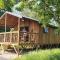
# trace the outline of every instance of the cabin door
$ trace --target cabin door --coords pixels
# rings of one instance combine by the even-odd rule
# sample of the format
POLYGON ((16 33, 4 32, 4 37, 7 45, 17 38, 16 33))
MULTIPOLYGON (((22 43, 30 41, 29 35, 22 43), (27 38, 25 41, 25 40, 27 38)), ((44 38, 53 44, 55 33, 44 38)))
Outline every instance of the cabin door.
POLYGON ((29 27, 27 26, 23 27, 20 27, 20 40, 23 42, 28 42, 29 41, 29 37, 28 33, 29 31, 29 27))

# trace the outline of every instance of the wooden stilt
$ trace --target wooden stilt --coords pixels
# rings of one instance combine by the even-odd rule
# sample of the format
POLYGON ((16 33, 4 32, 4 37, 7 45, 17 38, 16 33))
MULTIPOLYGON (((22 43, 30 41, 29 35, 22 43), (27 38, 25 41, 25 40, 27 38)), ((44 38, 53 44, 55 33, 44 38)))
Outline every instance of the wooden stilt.
POLYGON ((18 53, 18 52, 14 44, 13 43, 13 47, 16 53, 17 55, 18 53))
POLYGON ((5 53, 4 52, 4 47, 2 43, 1 45, 1 54, 5 53))

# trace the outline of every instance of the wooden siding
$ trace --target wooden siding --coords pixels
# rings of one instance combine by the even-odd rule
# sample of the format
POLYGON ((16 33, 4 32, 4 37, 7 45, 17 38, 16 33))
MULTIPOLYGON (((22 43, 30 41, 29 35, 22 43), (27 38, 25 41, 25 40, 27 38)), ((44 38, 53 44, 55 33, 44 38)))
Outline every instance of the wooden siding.
MULTIPOLYGON (((39 25, 36 21, 30 20, 25 19, 27 20, 23 21, 20 21, 20 27, 23 26, 28 26, 29 27, 29 31, 28 35, 29 37, 29 41, 33 42, 32 41, 35 43, 38 43, 39 45, 43 45, 52 44, 50 45, 55 44, 60 44, 60 35, 56 34, 54 30, 54 28, 50 27, 48 27, 48 32, 46 33, 43 32, 43 27, 40 26, 42 25, 39 25), (33 31, 32 32, 32 30, 33 30, 33 31)), ((20 32, 20 34, 21 34, 21 33, 20 32)), ((21 39, 20 40, 21 42, 21 39)))
POLYGON ((43 28, 41 26, 40 29, 40 40, 39 38, 40 45, 52 44, 50 45, 55 44, 60 44, 60 35, 59 35, 55 33, 54 28, 49 27, 48 32, 46 33, 43 32, 43 28))
MULTIPOLYGON (((43 32, 43 27, 41 27, 41 25, 36 21, 27 18, 22 18, 20 19, 20 26, 19 26, 19 29, 22 27, 26 27, 27 26, 28 27, 29 31, 27 32, 27 35, 28 35, 28 41, 27 42, 33 42, 39 44, 39 45, 47 45, 47 44, 60 44, 60 35, 56 34, 53 27, 48 27, 48 32, 46 33, 43 32), (23 20, 25 20, 23 21, 23 20)), ((10 33, 15 31, 18 31, 19 32, 19 37, 20 39, 18 43, 20 42, 20 43, 22 43, 21 38, 23 36, 23 32, 21 33, 21 31, 20 30, 18 30, 18 18, 9 14, 7 14, 7 18, 6 18, 6 27, 9 27, 9 28, 14 28, 14 30, 12 31, 10 30, 10 32, 0 33, 0 42, 4 42, 4 38, 5 38, 5 42, 10 42, 11 41, 11 42, 17 42, 18 38, 17 36, 18 36, 18 33, 10 33), (6 33, 6 36, 4 35, 6 33), (12 35, 12 36, 11 35, 12 35), (21 36, 22 35, 22 36, 21 36), (11 37, 10 36, 11 36, 11 37), (11 40, 12 40, 12 41, 11 40)), ((3 26, 4 27, 5 26, 5 16, 3 16, 3 18, 0 20, 0 26, 3 26)), ((24 42, 26 43, 25 41, 24 42)), ((25 39, 24 40, 25 40, 25 39)))

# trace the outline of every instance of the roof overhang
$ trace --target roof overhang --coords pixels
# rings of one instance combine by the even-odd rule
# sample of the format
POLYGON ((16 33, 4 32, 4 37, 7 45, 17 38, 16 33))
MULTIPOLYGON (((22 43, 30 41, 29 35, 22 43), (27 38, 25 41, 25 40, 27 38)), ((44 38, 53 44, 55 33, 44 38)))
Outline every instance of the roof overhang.
POLYGON ((0 26, 5 26, 5 18, 6 20, 6 26, 10 27, 14 27, 17 23, 18 25, 18 18, 22 18, 22 17, 17 15, 10 12, 5 12, 0 18, 0 26))
POLYGON ((39 22, 35 19, 33 19, 29 17, 20 15, 12 12, 8 12, 6 11, 0 18, 0 27, 1 25, 4 26, 5 24, 5 17, 7 21, 6 25, 7 23, 7 26, 13 26, 14 23, 16 26, 18 19, 18 18, 23 19, 31 20, 34 21, 39 22), (4 16, 7 15, 7 17, 4 16))
MULTIPOLYGON (((11 12, 6 11, 0 18, 0 25, 4 25, 5 25, 3 21, 5 20, 5 16, 7 13, 7 16, 8 24, 6 25, 10 26, 8 25, 13 26, 14 23, 16 26, 18 18, 20 18, 25 19, 23 18, 30 20, 31 20, 35 21, 40 24, 43 24, 38 21, 40 20, 35 19, 25 16, 23 16, 19 14, 11 12), (1 24, 1 23, 2 23, 3 24, 1 24)), ((54 25, 50 25, 49 23, 49 26, 53 26, 54 25)), ((54 27, 58 27, 56 26, 54 26, 54 27)))

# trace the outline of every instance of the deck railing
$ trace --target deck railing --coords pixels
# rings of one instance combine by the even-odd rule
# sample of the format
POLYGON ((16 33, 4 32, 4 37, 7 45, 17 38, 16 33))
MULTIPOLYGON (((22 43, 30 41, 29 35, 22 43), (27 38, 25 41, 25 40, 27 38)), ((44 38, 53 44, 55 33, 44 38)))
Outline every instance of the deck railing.
POLYGON ((9 43, 10 44, 11 43, 11 44, 15 44, 15 43, 18 44, 21 43, 21 44, 24 44, 24 43, 26 44, 26 43, 28 44, 28 43, 34 43, 35 44, 36 43, 36 44, 40 44, 40 45, 47 45, 49 44, 52 45, 52 44, 60 44, 60 35, 56 35, 56 34, 55 35, 52 35, 52 36, 48 34, 32 33, 30 32, 25 33, 25 32, 21 32, 19 33, 19 31, 13 31, 13 32, 3 32, 3 33, 0 33, 0 43, 9 43), (19 34, 19 35, 18 34, 19 34), (19 39, 18 39, 19 38, 19 39))
POLYGON ((18 37, 18 31, 14 31, 12 32, 6 32, 0 33, 0 43, 29 43, 34 42, 32 43, 37 43, 39 39, 39 33, 28 33, 20 32, 18 37), (19 37, 19 42, 18 40, 19 37))
POLYGON ((39 39, 39 33, 33 33, 27 32, 29 33, 21 32, 20 33, 20 42, 25 42, 29 43, 34 42, 32 43, 37 43, 39 39))
POLYGON ((13 43, 17 43, 18 41, 18 31, 15 31, 11 32, 4 32, 0 33, 0 43, 6 43, 4 42, 13 43))

